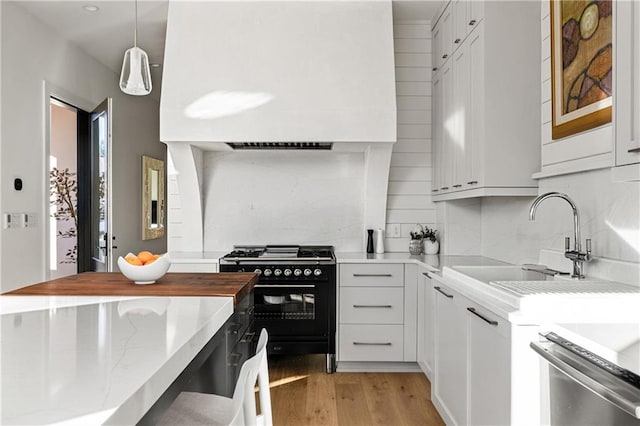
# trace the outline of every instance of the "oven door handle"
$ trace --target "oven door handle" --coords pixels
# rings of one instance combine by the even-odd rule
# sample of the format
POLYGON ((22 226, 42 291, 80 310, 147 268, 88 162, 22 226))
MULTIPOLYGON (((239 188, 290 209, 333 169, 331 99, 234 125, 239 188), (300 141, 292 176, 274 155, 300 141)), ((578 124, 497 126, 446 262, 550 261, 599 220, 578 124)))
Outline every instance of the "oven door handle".
POLYGON ((254 286, 256 288, 315 288, 316 286, 312 284, 302 284, 298 285, 292 284, 271 284, 273 285, 267 284, 259 284, 254 286))
POLYGON ((631 415, 640 419, 640 405, 636 402, 640 392, 613 374, 572 353, 556 343, 547 340, 543 342, 531 342, 529 346, 551 365, 570 378, 631 415))

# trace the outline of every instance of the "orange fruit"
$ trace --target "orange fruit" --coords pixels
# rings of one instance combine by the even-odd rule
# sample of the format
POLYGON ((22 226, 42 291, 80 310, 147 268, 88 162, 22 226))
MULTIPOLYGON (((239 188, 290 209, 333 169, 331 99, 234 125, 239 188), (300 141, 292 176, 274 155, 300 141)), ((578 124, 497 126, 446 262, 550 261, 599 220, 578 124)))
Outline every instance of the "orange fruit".
POLYGON ((144 261, 144 265, 147 265, 152 263, 156 261, 160 256, 156 254, 154 254, 151 259, 150 259, 145 262, 144 261))
POLYGON ((151 252, 147 251, 140 251, 137 256, 143 264, 147 263, 148 261, 152 259, 154 255, 151 252))
POLYGON ((131 256, 126 256, 124 259, 129 263, 136 266, 142 266, 143 264, 143 262, 137 256, 133 255, 131 256))

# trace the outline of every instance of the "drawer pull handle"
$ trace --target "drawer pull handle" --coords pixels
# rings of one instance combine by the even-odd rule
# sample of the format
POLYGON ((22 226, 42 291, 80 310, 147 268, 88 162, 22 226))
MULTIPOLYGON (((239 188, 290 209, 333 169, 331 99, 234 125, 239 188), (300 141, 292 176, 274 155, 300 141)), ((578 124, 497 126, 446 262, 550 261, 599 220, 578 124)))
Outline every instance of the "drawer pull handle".
POLYGON ((628 149, 628 153, 640 152, 640 147, 633 147, 635 148, 628 149))
POLYGON ((438 189, 432 189, 432 192, 437 192, 440 190, 438 189))
POLYGON ((458 188, 463 186, 461 184, 457 184, 452 186, 455 188, 458 188))
POLYGON ((437 67, 433 67, 432 70, 433 71, 437 71, 438 68, 437 67))
POLYGON ((390 346, 393 344, 390 342, 359 342, 355 341, 354 340, 353 345, 357 345, 376 346, 390 346))
POLYGON ((443 190, 447 190, 450 188, 448 187, 443 187, 439 189, 443 190))
POLYGON ((426 272, 421 273, 426 277, 430 279, 432 278, 430 274, 426 272))
POLYGON ((443 60, 444 59, 448 58, 448 54, 443 54, 445 55, 442 55, 443 60))
POLYGON ((461 40, 460 38, 456 38, 454 42, 454 44, 459 44, 461 40))
POLYGON ((471 26, 476 24, 476 20, 474 19, 469 21, 469 25, 471 26))
POLYGON ((454 296, 450 294, 448 294, 441 289, 441 287, 437 286, 435 286, 434 289, 442 294, 448 298, 451 298, 451 300, 454 296))
POLYGON ((498 324, 498 322, 494 320, 491 320, 480 314, 472 307, 468 307, 467 310, 481 319, 487 323, 493 326, 497 326, 498 324))
POLYGON ((479 182, 477 181, 470 181, 466 183, 470 185, 476 184, 479 182))
POLYGON ((356 277, 391 277, 394 275, 390 274, 362 274, 354 273, 353 276, 356 277))
POLYGON ((353 307, 356 308, 392 308, 392 305, 355 305, 354 303, 353 307))

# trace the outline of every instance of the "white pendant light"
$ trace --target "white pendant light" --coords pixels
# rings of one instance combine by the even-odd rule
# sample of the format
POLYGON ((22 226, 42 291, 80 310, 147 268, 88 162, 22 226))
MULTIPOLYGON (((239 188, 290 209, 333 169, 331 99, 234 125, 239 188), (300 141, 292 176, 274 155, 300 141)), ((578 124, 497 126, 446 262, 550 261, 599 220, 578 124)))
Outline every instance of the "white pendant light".
POLYGON ((123 92, 127 94, 139 96, 148 95, 152 89, 152 84, 148 57, 146 52, 137 46, 137 0, 135 0, 135 16, 134 39, 134 46, 126 51, 124 57, 120 79, 120 87, 123 92))

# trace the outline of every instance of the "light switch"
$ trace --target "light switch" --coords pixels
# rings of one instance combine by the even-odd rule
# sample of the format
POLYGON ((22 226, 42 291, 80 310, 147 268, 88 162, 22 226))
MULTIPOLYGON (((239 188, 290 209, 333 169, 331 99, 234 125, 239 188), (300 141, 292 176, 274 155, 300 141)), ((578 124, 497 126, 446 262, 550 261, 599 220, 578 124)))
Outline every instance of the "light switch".
POLYGON ((388 224, 387 227, 386 233, 387 237, 392 238, 400 238, 401 236, 401 225, 399 224, 388 224))

